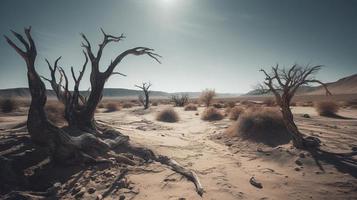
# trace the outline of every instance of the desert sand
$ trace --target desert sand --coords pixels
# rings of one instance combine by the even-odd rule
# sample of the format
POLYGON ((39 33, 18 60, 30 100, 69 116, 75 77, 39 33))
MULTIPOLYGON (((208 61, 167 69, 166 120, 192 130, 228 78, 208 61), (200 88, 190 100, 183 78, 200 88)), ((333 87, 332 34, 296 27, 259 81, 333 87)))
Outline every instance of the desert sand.
MULTIPOLYGON (((197 199, 223 200, 238 199, 355 199, 357 195, 357 172, 346 169, 338 164, 321 159, 315 160, 311 153, 293 148, 291 144, 282 145, 274 148, 237 138, 228 137, 224 131, 234 122, 227 118, 216 122, 210 122, 202 121, 197 113, 201 113, 204 108, 200 106, 198 111, 186 111, 181 107, 174 107, 180 117, 179 122, 173 123, 158 122, 155 118, 159 111, 172 105, 159 105, 144 111, 141 107, 135 107, 105 114, 101 109, 96 115, 97 122, 107 124, 130 137, 133 142, 151 149, 156 153, 169 156, 184 166, 195 171, 198 175, 205 190, 202 198, 196 193, 194 184, 181 175, 174 172, 168 167, 155 162, 145 163, 139 166, 129 166, 126 175, 126 183, 115 183, 128 185, 126 187, 116 190, 113 184, 121 173, 120 164, 108 165, 102 164, 71 170, 71 174, 67 177, 60 181, 61 193, 63 199, 81 198, 86 199, 96 199, 106 197, 103 199, 151 199, 155 200, 180 199, 192 200, 197 199), (261 184, 263 188, 258 188, 249 183, 252 176, 261 184), (73 191, 75 187, 79 191, 73 191)), ((357 119, 337 119, 318 116, 313 107, 293 107, 296 122, 303 133, 318 136, 322 142, 322 148, 328 150, 346 152, 357 146, 357 119), (312 118, 303 118, 302 114, 309 114, 312 118)), ((3 136, 8 133, 9 127, 26 119, 25 112, 10 116, 0 115, 0 129, 3 136)), ((357 110, 343 109, 339 113, 343 117, 356 118, 357 110)))

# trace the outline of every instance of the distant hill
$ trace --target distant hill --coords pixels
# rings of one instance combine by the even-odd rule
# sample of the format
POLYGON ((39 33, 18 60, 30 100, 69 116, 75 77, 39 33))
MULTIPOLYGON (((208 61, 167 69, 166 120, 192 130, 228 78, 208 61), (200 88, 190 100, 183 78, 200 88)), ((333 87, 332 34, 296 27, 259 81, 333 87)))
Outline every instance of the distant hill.
MULTIPOLYGON (((349 76, 330 83, 326 83, 326 84, 328 88, 331 92, 333 94, 357 94, 357 74, 356 74, 349 76)), ((298 95, 321 95, 325 94, 325 89, 321 86, 311 87, 313 86, 301 86, 297 92, 298 95)), ((257 90, 253 90, 249 92, 244 95, 261 95, 261 93, 257 90)))
MULTIPOLYGON (((328 88, 331 92, 333 94, 357 94, 357 74, 355 74, 338 80, 335 82, 328 83, 326 84, 328 88)), ((307 95, 314 95, 325 94, 325 92, 322 86, 317 86, 319 87, 314 87, 314 90, 304 93, 307 95)))
MULTIPOLYGON (((120 88, 105 88, 103 91, 103 96, 106 98, 136 98, 143 92, 140 90, 136 90, 120 88)), ((11 89, 0 89, 0 97, 7 98, 28 98, 30 97, 30 93, 28 88, 15 88, 11 89)), ((201 92, 186 92, 170 93, 159 91, 152 91, 150 95, 154 98, 168 98, 172 96, 172 95, 176 95, 182 93, 186 93, 188 94, 190 98, 195 98, 199 96, 201 92)), ((227 93, 218 93, 218 97, 222 98, 233 97, 239 96, 239 94, 227 93)), ((55 97, 55 93, 51 90, 47 90, 48 97, 53 98, 55 97)), ((89 93, 86 91, 81 91, 82 94, 86 96, 89 93)))

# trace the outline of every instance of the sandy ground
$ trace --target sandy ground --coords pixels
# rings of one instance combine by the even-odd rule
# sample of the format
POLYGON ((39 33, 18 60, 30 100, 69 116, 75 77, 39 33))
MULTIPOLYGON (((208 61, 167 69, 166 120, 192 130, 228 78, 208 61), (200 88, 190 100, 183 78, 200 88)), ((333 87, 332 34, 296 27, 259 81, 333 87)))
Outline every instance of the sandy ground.
MULTIPOLYGON (((129 169, 127 177, 135 189, 127 192, 120 190, 128 199, 163 200, 179 199, 183 200, 208 199, 212 200, 255 199, 357 199, 357 184, 356 173, 345 171, 339 166, 323 161, 315 161, 310 153, 296 150, 289 144, 273 148, 262 145, 240 140, 239 138, 227 138, 223 132, 234 122, 226 118, 217 122, 203 122, 196 113, 202 113, 203 107, 196 111, 185 111, 181 108, 173 108, 179 113, 180 121, 176 123, 168 123, 156 121, 154 116, 168 105, 161 105, 145 111, 138 107, 132 108, 110 113, 97 113, 96 117, 98 121, 108 124, 125 134, 129 135, 133 142, 147 147, 160 154, 166 155, 176 160, 184 166, 193 170, 197 173, 205 190, 202 198, 197 194, 193 183, 165 166, 155 163, 147 164, 138 168, 129 169), (249 183, 251 177, 255 177, 264 187, 260 189, 249 183)), ((335 119, 318 116, 312 107, 294 107, 293 111, 300 129, 306 134, 318 136, 322 141, 324 149, 343 152, 348 151, 357 146, 357 119, 335 119), (305 113, 309 114, 311 118, 302 118, 305 113)), ((4 130, 5 125, 15 120, 20 121, 26 117, 17 115, 9 117, 0 116, 1 129, 4 130)), ((346 117, 357 118, 357 110, 342 110, 339 114, 346 117)), ((90 185, 100 191, 105 183, 98 181, 92 181, 90 185)), ((111 167, 109 176, 120 173, 115 168, 111 167)), ((92 174, 84 175, 94 180, 96 175, 92 174)), ((108 199, 119 199, 119 196, 109 196, 108 199)), ((99 171, 100 175, 105 175, 108 171, 99 171)), ((89 195, 86 199, 91 199, 89 195)))
MULTIPOLYGON (((339 172, 334 166, 323 163, 323 171, 317 166, 311 157, 302 158, 303 166, 298 166, 295 162, 301 152, 290 148, 290 145, 273 149, 244 141, 236 140, 230 143, 219 141, 225 129, 234 122, 227 119, 216 122, 205 122, 195 115, 197 111, 183 111, 183 108, 175 108, 181 119, 178 123, 167 123, 155 121, 155 114, 166 106, 158 106, 146 111, 141 111, 136 108, 108 114, 104 113, 97 114, 97 118, 111 124, 124 133, 128 133, 132 140, 150 148, 158 153, 170 156, 185 166, 194 170, 198 173, 206 192, 202 198, 197 195, 194 189, 194 185, 190 182, 163 166, 157 166, 158 173, 130 174, 129 178, 141 189, 135 199, 212 199, 218 200, 225 199, 340 199, 355 199, 357 195, 357 179, 347 173, 339 172), (263 184, 263 188, 259 189, 251 185, 248 180, 253 176, 263 184), (259 147, 264 149, 262 153, 256 151, 259 147)), ((293 109, 300 128, 309 134, 315 134, 320 137, 325 145, 334 150, 349 151, 352 146, 357 146, 357 120, 349 120, 331 119, 318 116, 312 107, 297 107, 293 109), (312 117, 306 120, 300 116, 307 113, 312 117)), ((347 117, 357 117, 357 111, 344 110, 339 113, 347 117)), ((203 112, 200 107, 198 113, 203 112)))

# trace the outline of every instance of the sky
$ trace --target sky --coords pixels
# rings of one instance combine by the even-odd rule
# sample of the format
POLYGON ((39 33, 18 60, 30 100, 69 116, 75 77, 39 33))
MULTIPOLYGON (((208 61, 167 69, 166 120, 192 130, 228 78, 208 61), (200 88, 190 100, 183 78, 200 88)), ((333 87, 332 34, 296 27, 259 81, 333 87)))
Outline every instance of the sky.
MULTIPOLYGON (((41 0, 0 0, 0 34, 11 36, 10 29, 22 32, 24 27, 32 25, 32 34, 38 49, 36 68, 40 74, 49 77, 49 72, 44 59, 48 58, 52 63, 57 57, 62 56, 60 64, 69 74, 71 65, 78 71, 84 62, 82 51, 80 33, 84 32, 95 48, 103 39, 100 28, 113 35, 125 34, 126 39, 118 43, 110 43, 104 51, 100 66, 102 70, 106 69, 111 60, 127 49, 139 46, 151 47, 162 56, 160 64, 146 56, 128 56, 116 67, 116 71, 126 74, 127 77, 113 76, 108 80, 105 87, 135 89, 134 84, 151 81, 153 90, 172 92, 195 92, 208 88, 213 88, 218 92, 241 93, 247 92, 264 78, 259 69, 267 69, 277 64, 283 67, 289 67, 296 63, 302 65, 321 65, 325 66, 317 76, 321 81, 329 82, 357 73, 357 0, 194 0, 63 0, 59 1, 41 0)), ((6 42, 2 36, 0 40, 0 89, 6 88, 27 87, 27 80, 25 63, 6 42)), ((89 87, 89 67, 79 88, 86 91, 89 87)))

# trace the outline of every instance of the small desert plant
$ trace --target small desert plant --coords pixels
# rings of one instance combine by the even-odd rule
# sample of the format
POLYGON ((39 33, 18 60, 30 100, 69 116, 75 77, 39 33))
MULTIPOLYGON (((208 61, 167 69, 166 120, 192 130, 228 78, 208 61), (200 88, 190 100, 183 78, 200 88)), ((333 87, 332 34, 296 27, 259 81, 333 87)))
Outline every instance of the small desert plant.
POLYGON ((226 106, 224 104, 220 103, 214 103, 212 106, 218 109, 224 108, 226 106))
POLYGON ((189 98, 188 94, 185 94, 183 93, 179 95, 173 95, 171 96, 171 100, 174 104, 174 105, 178 107, 182 107, 186 105, 188 103, 189 99, 189 98))
POLYGON ((204 103, 206 107, 209 107, 211 104, 213 100, 213 99, 216 95, 215 90, 213 89, 206 89, 203 91, 202 92, 200 96, 200 101, 204 103))
POLYGON ((184 109, 186 111, 196 111, 197 110, 197 106, 195 104, 191 103, 187 105, 186 105, 184 109))
POLYGON ((156 100, 154 103, 153 101, 151 105, 154 106, 158 106, 158 102, 156 100))
POLYGON ((319 115, 324 116, 335 116, 339 109, 339 108, 338 104, 332 101, 322 101, 314 104, 314 106, 319 115))
POLYGON ((105 105, 106 111, 104 112, 112 112, 119 111, 120 109, 119 105, 117 103, 113 102, 109 102, 105 105))
POLYGON ((131 108, 135 105, 131 102, 126 102, 122 104, 122 108, 131 108))
POLYGON ((263 101, 263 103, 264 105, 270 107, 276 106, 276 103, 274 99, 270 98, 266 99, 263 101))
POLYGON ((291 139, 284 124, 281 112, 277 109, 269 108, 263 108, 259 109, 249 109, 244 112, 240 115, 238 119, 227 131, 228 134, 232 136, 238 136, 244 139, 247 139, 252 141, 259 142, 272 146, 288 143, 291 139))
POLYGON ((239 117, 244 111, 245 110, 241 107, 234 107, 230 109, 229 114, 229 119, 232 120, 237 120, 239 117))
POLYGON ((17 102, 13 99, 5 99, 1 100, 0 104, 1 110, 4 113, 9 113, 13 111, 18 108, 17 102))
POLYGON ((167 108, 159 112, 156 118, 158 121, 169 122, 174 123, 172 122, 177 122, 179 119, 179 117, 177 113, 171 108, 167 108))
POLYGON ((206 108, 203 112, 201 116, 201 119, 207 121, 215 121, 222 120, 224 117, 224 115, 217 109, 213 107, 210 107, 206 108))
POLYGON ((225 103, 225 107, 230 108, 231 108, 235 107, 236 103, 237 102, 231 101, 229 101, 225 103))

